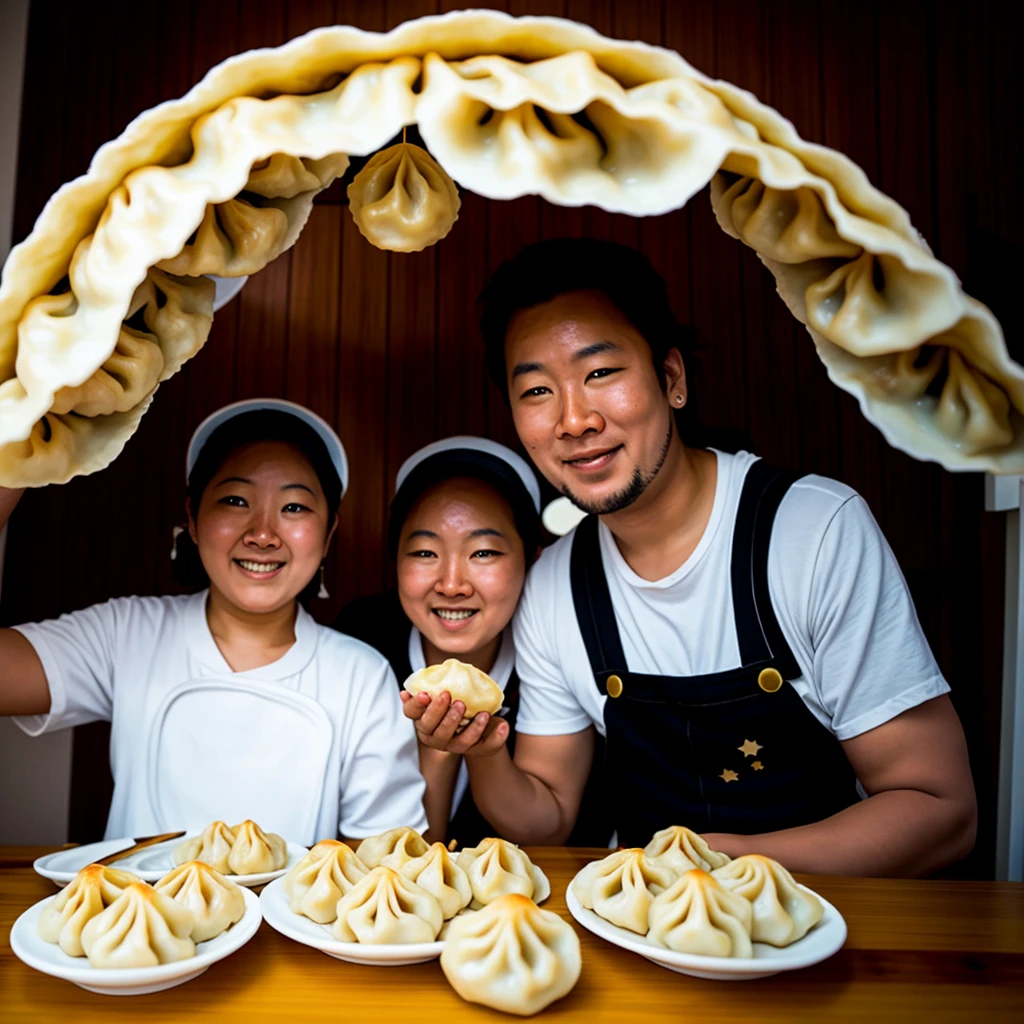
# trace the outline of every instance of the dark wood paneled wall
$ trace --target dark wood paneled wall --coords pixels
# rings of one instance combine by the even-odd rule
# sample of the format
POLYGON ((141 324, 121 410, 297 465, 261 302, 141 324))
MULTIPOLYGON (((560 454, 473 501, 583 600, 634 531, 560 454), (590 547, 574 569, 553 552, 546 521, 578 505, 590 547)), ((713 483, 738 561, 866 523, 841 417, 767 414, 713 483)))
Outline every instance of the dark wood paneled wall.
MULTIPOLYGON (((569 234, 614 238, 641 247, 666 276, 679 314, 694 324, 705 346, 697 396, 706 421, 747 430, 760 454, 781 463, 843 479, 864 494, 897 554, 967 730, 982 804, 982 838, 965 871, 982 876, 991 873, 1000 689, 1004 543, 1002 517, 984 513, 980 475, 954 475, 896 452, 861 416, 854 400, 830 384, 805 331, 790 318, 757 258, 718 230, 705 193, 674 214, 644 220, 552 206, 532 197, 499 204, 466 193, 456 228, 441 245, 416 255, 385 254, 364 243, 335 188, 318 203, 297 246, 249 282, 239 298, 218 315, 206 349, 161 390, 139 432, 109 471, 28 495, 12 521, 0 617, 6 622, 35 620, 119 595, 173 592, 168 556, 172 526, 182 519, 184 450, 193 425, 223 402, 258 395, 279 395, 308 404, 337 426, 351 457, 352 477, 319 617, 328 621, 342 602, 383 586, 391 571, 383 550, 383 531, 394 472, 411 450, 436 437, 462 431, 515 441, 509 418, 484 376, 472 304, 490 269, 532 239, 569 234)), ((1012 5, 986 0, 965 4, 915 0, 820 3, 807 0, 641 0, 593 2, 513 0, 484 6, 584 20, 606 34, 669 45, 702 70, 748 88, 791 118, 804 137, 843 150, 904 207, 937 252, 1008 325, 1020 264, 1023 194, 1018 186, 1021 79, 1013 64, 1012 5)), ((23 237, 52 190, 85 170, 93 151, 143 109, 184 92, 213 64, 248 48, 275 44, 320 25, 342 22, 380 31, 408 19, 458 6, 445 1, 194 0, 171 5, 34 0, 32 8, 20 148, 16 237, 23 237)), ((105 731, 91 727, 77 735, 71 833, 78 840, 98 834, 104 818, 105 731)))

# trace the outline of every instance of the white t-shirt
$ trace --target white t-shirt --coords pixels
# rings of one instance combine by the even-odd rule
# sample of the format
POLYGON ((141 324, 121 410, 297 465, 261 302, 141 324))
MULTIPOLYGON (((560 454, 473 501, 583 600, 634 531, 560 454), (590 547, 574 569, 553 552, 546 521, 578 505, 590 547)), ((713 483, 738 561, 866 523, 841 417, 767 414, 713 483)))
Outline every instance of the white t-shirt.
MULTIPOLYGON (((866 504, 849 486, 813 474, 794 483, 779 505, 772 532, 768 568, 770 596, 778 621, 803 674, 791 683, 815 717, 841 740, 853 738, 924 702, 949 691, 923 635, 902 572, 866 504)), ((677 570, 655 582, 642 579, 628 566, 606 524, 598 524, 601 555, 627 664, 632 672, 673 676, 701 675, 737 668, 741 663, 732 606, 731 563, 733 532, 744 479, 755 455, 716 453, 719 466, 711 518, 695 550, 677 570)), ((581 731, 592 724, 604 735, 603 697, 597 688, 575 613, 570 580, 571 533, 546 549, 531 571, 513 624, 521 699, 517 730, 523 734, 560 735, 581 731)))
MULTIPOLYGON (((515 667, 515 648, 510 625, 502 633, 498 654, 492 667, 488 674, 501 689, 505 690, 515 667)), ((423 646, 423 637, 417 627, 413 625, 410 632, 408 647, 408 657, 412 672, 418 672, 427 666, 423 646)), ((468 770, 464 759, 461 760, 454 789, 450 811, 450 820, 454 817, 469 785, 468 770)))
MULTIPOLYGON (((123 597, 48 621, 15 627, 32 643, 45 669, 51 696, 50 713, 14 719, 30 736, 103 719, 112 722, 110 761, 115 785, 106 838, 142 835, 176 827, 199 827, 225 816, 233 779, 247 758, 255 767, 256 805, 265 791, 267 807, 286 805, 291 792, 311 793, 308 835, 285 837, 307 843, 339 834, 358 839, 404 824, 422 831, 426 825, 414 727, 402 713, 395 678, 385 658, 363 642, 318 624, 300 606, 295 622, 296 643, 277 661, 251 671, 232 673, 210 631, 205 612, 208 591, 187 597, 123 597), (154 776, 155 722, 173 721, 173 695, 195 680, 193 704, 194 736, 186 719, 177 750, 192 748, 206 767, 205 778, 190 780, 188 759, 178 756, 169 769, 196 791, 186 802, 194 821, 160 821, 151 793, 165 781, 168 765, 161 762, 154 776), (323 766, 323 778, 304 779, 293 737, 309 718, 322 747, 309 762, 323 766), (217 721, 219 708, 248 710, 252 706, 252 731, 229 719, 217 721), (247 697, 253 690, 270 699, 247 697)), ((273 831, 273 822, 261 821, 259 806, 246 815, 273 831)))

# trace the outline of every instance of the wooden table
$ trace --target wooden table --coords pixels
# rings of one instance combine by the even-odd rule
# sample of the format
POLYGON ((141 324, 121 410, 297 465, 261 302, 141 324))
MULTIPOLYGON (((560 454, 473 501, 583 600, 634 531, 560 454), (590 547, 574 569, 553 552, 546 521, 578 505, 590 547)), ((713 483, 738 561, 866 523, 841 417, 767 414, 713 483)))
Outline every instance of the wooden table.
MULTIPOLYGON (((545 1021, 733 1021, 907 1021, 1024 1022, 1024 884, 804 877, 843 913, 850 929, 846 947, 828 961, 804 970, 751 982, 710 982, 676 974, 606 943, 577 926, 583 945, 583 973, 574 992, 542 1013, 545 1021)), ((0 847, 0 1021, 137 1021, 273 1021, 277 1024, 312 1021, 421 1024, 515 1019, 462 1001, 447 984, 437 962, 401 968, 365 967, 345 963, 285 939, 264 923, 249 944, 192 982, 158 994, 129 997, 100 996, 32 970, 16 959, 9 947, 9 930, 21 911, 55 891, 51 883, 34 874, 29 855, 41 851, 0 847)), ((535 847, 528 852, 551 878, 553 893, 546 905, 570 921, 564 898, 565 886, 580 867, 606 851, 535 847)))

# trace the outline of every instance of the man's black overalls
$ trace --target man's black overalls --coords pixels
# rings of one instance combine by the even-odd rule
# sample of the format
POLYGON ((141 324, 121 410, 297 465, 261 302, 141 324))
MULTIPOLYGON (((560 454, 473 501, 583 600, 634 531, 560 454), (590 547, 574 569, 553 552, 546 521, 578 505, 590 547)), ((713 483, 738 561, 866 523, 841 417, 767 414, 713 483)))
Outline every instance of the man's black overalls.
POLYGON ((609 697, 603 709, 607 740, 605 780, 610 814, 621 846, 644 846, 657 830, 677 823, 698 832, 761 833, 819 821, 858 801, 855 775, 834 735, 820 724, 788 682, 801 674, 773 612, 768 585, 768 555, 772 526, 780 501, 797 476, 759 461, 750 466, 743 488, 734 531, 731 574, 734 615, 742 667, 700 676, 658 676, 631 672, 626 663, 603 568, 595 516, 587 517, 576 530, 571 553, 571 584, 576 613, 598 689, 609 697))

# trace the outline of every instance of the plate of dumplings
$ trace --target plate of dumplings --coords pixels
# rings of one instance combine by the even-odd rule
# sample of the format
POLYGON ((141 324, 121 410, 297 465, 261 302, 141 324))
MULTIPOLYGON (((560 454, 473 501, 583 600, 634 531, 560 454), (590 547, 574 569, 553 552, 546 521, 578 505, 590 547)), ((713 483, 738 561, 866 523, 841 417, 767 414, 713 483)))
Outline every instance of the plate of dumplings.
MULTIPOLYGON (((259 886, 283 875, 307 853, 307 848, 287 841, 277 834, 263 830, 255 821, 247 820, 238 825, 229 826, 223 821, 213 822, 199 833, 147 847, 116 862, 119 867, 148 882, 156 882, 176 866, 192 860, 201 861, 239 885, 247 887, 259 886)), ((34 864, 36 872, 62 886, 71 882, 84 865, 134 845, 133 839, 114 839, 56 852, 37 859, 34 864)))
POLYGON ((326 839, 316 844, 287 874, 268 885, 260 896, 264 919, 282 935, 339 959, 356 963, 398 966, 432 960, 441 955, 451 922, 470 916, 504 895, 517 894, 538 903, 550 894, 550 881, 517 845, 498 839, 486 839, 476 847, 455 853, 442 843, 429 844, 412 828, 397 828, 363 840, 355 850, 338 840, 326 839))
POLYGON ((795 880, 781 863, 754 853, 733 859, 709 848, 701 836, 679 825, 659 831, 646 847, 620 850, 583 868, 570 883, 566 896, 569 911, 582 926, 611 943, 641 955, 669 969, 697 977, 718 980, 748 980, 809 966, 828 958, 841 948, 847 936, 846 922, 833 905, 795 880))
POLYGON ((204 973, 210 966, 242 947, 258 930, 262 917, 258 897, 205 863, 192 860, 178 865, 152 885, 128 871, 97 864, 86 865, 60 893, 34 905, 17 918, 10 935, 11 950, 28 966, 96 993, 116 995, 147 994, 180 985, 204 973))

